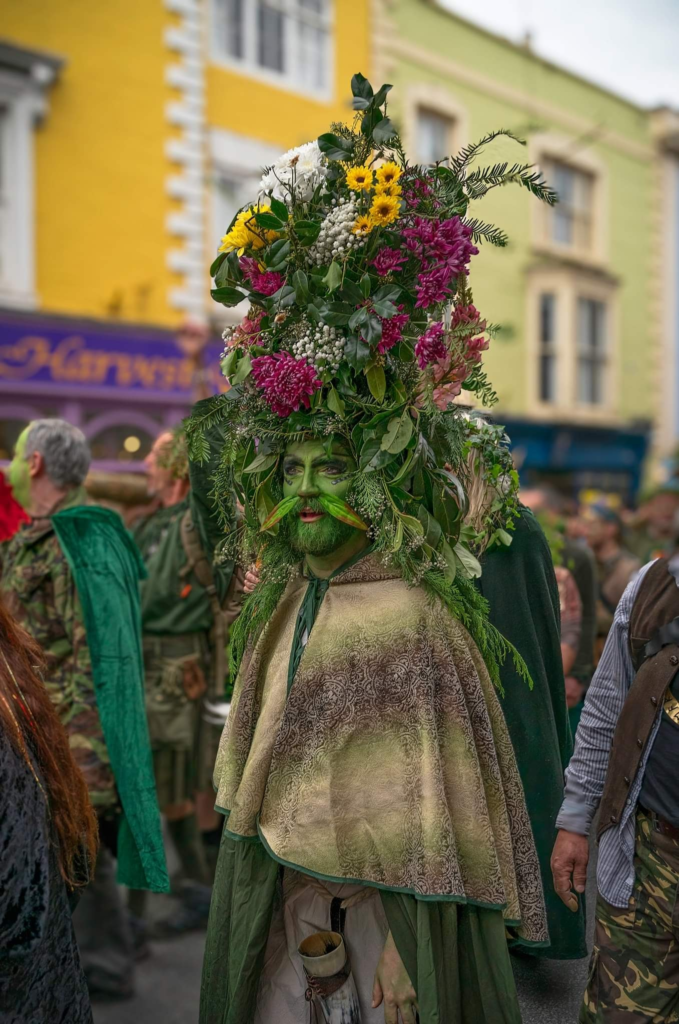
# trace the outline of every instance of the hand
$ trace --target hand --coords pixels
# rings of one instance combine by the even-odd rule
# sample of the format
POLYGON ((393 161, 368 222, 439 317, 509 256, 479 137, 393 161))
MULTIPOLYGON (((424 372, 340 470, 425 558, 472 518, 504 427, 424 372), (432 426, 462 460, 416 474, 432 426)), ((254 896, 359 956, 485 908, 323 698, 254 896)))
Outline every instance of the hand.
POLYGON ((259 573, 255 564, 246 573, 244 579, 244 591, 246 595, 250 595, 255 589, 259 582, 259 573))
POLYGON ((569 709, 577 706, 582 699, 585 692, 585 686, 572 676, 566 676, 565 681, 566 704, 569 709))
POLYGON ((589 842, 586 836, 564 830, 559 830, 551 858, 551 866, 555 890, 567 907, 574 912, 578 910, 578 897, 572 892, 571 884, 577 893, 585 893, 589 855, 589 842))
POLYGON ((384 1001, 384 1014, 385 1024, 399 1024, 399 1013, 402 1024, 417 1024, 417 1011, 416 994, 399 954, 390 931, 387 936, 382 954, 376 972, 373 990, 372 1008, 376 1008, 384 1001))

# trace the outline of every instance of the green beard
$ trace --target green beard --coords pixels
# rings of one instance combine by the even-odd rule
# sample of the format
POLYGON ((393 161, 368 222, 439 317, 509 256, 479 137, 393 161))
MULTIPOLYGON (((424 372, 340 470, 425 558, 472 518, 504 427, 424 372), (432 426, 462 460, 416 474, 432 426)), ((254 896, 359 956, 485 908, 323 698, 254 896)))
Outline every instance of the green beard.
POLYGON ((354 527, 338 520, 325 511, 317 499, 308 499, 300 503, 324 515, 321 519, 313 523, 304 523, 299 517, 298 510, 295 510, 281 521, 281 531, 294 551, 318 557, 328 555, 344 544, 357 532, 354 527))

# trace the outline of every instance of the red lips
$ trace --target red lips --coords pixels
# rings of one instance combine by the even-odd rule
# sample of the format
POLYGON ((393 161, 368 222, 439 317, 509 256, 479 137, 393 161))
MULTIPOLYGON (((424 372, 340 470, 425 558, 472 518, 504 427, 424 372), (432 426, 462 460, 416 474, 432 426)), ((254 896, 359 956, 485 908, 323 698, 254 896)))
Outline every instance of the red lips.
POLYGON ((304 523, 312 523, 317 521, 323 517, 324 513, 308 508, 302 508, 299 513, 300 520, 304 523))

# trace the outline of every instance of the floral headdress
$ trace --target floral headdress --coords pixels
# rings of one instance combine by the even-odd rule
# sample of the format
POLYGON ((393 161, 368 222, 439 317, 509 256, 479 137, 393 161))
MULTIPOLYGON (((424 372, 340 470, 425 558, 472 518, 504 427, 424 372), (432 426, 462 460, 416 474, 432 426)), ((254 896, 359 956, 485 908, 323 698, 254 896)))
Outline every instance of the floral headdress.
MULTIPOLYGON (((488 142, 511 132, 495 131, 446 162, 429 167, 410 164, 386 109, 389 84, 376 91, 359 73, 351 81, 356 114, 352 125, 333 124, 331 133, 286 153, 262 177, 259 198, 235 215, 212 266, 214 300, 230 307, 249 299, 250 309, 239 327, 226 330, 222 367, 230 390, 200 404, 186 426, 191 457, 203 461, 210 451, 206 431, 220 423, 224 441, 213 496, 229 530, 228 553, 248 562, 256 550, 262 551, 263 586, 275 579, 281 588, 281 549, 274 541, 279 521, 292 504, 281 500, 278 465, 287 443, 309 437, 344 444, 358 466, 347 506, 333 498, 331 513, 370 530, 373 550, 398 563, 407 581, 421 583, 436 591, 473 632, 497 681, 496 663, 504 646, 488 624, 485 605, 470 580, 481 571, 472 549, 486 547, 490 538, 506 544, 516 509, 516 480, 502 429, 471 420, 454 401, 464 389, 488 405, 497 400, 482 368, 482 356, 496 330, 474 306, 468 279, 469 265, 482 240, 503 247, 508 239, 499 229, 467 216, 468 204, 499 185, 517 183, 551 204, 557 198, 530 165, 500 163, 488 169, 470 171, 470 164, 488 142), (479 454, 471 463, 493 483, 503 482, 481 526, 463 527, 467 506, 465 481, 472 451, 479 454), (234 492, 245 510, 239 525, 232 518, 234 492)), ((268 605, 261 595, 241 619, 240 631, 246 634, 268 605)))

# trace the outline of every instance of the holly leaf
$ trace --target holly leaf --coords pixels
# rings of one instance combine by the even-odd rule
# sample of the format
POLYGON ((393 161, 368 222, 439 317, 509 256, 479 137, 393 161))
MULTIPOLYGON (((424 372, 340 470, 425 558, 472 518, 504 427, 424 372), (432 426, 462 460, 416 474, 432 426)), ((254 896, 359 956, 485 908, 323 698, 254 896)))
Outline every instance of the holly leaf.
POLYGON ((359 285, 360 290, 362 294, 363 298, 367 299, 370 295, 371 287, 372 284, 370 276, 368 273, 364 273, 360 280, 359 285))
POLYGON ((335 495, 325 494, 321 493, 318 497, 318 501, 327 512, 335 518, 357 529, 366 531, 370 528, 347 503, 335 495))
POLYGON ((397 454, 405 449, 413 433, 413 421, 407 409, 398 417, 394 417, 389 422, 387 430, 382 438, 381 445, 382 449, 389 451, 393 454, 397 454))
POLYGON ((339 288, 342 282, 342 268, 340 264, 335 261, 333 261, 330 266, 327 273, 323 279, 323 283, 327 288, 329 292, 332 292, 339 288))
POLYGON ((238 350, 234 348, 230 350, 221 363, 221 371, 225 377, 229 378, 234 370, 238 357, 238 350))
POLYGON ((349 326, 351 330, 353 330, 362 325, 367 323, 369 315, 368 309, 364 306, 353 313, 349 321, 349 326))
POLYGON ((379 316, 388 319, 394 316, 398 311, 396 306, 391 302, 387 300, 382 301, 374 300, 373 305, 374 312, 379 316))
POLYGON ((246 379, 252 370, 252 364, 249 354, 245 354, 238 362, 235 373, 230 379, 230 384, 233 386, 239 384, 246 379))
POLYGON ((345 414, 345 403, 339 395, 335 388, 331 385, 327 400, 327 405, 330 411, 343 418, 345 414))
POLYGON ((382 324, 375 316, 369 316, 362 332, 369 345, 375 345, 380 341, 382 334, 382 324))
POLYGON ((364 301, 364 297, 362 291, 356 283, 346 276, 342 288, 341 294, 342 298, 349 302, 354 306, 358 306, 364 301))
POLYGON ((307 274, 302 270, 298 270, 293 274, 291 284, 294 289, 296 300, 299 305, 304 305, 306 299, 309 293, 309 286, 307 274))
POLYGON ((365 371, 365 373, 370 391, 377 402, 382 403, 386 393, 386 378, 383 364, 372 363, 365 371))
POLYGON ((362 338, 357 335, 351 335, 346 342, 344 353, 344 357, 352 368, 356 370, 360 370, 364 368, 370 359, 371 353, 369 347, 362 338))

